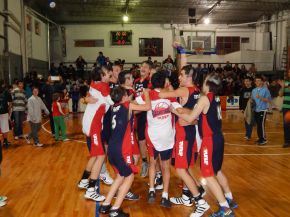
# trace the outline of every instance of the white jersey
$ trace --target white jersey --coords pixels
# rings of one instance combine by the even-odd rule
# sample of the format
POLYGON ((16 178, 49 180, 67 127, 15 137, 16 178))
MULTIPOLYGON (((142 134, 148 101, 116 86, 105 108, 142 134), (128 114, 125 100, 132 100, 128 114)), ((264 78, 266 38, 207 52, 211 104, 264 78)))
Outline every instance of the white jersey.
POLYGON ((102 105, 106 106, 105 107, 105 111, 106 113, 110 106, 114 104, 110 96, 110 89, 108 84, 103 82, 93 82, 90 86, 89 92, 90 96, 91 96, 97 99, 97 102, 93 104, 88 104, 86 107, 83 117, 82 124, 82 128, 83 132, 86 136, 90 136, 91 126, 93 123, 92 122, 95 117, 95 115, 99 115, 98 117, 98 121, 102 122, 104 114, 100 114, 97 112, 102 105))
MULTIPOLYGON (((161 91, 155 90, 150 90, 149 94, 151 102, 151 110, 147 112, 147 122, 148 126, 147 131, 149 137, 154 147, 158 151, 164 151, 173 148, 175 141, 175 131, 173 121, 173 117, 170 108, 173 100, 159 98, 159 92, 161 91)), ((144 104, 143 96, 136 97, 136 102, 139 104, 144 104)))

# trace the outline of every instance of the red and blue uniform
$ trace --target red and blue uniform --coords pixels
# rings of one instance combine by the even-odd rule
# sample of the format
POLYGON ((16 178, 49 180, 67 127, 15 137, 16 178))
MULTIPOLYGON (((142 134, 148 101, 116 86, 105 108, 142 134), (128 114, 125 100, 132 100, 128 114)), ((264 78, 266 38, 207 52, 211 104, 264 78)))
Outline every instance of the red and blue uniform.
MULTIPOLYGON (((181 126, 180 125, 178 121, 177 120, 175 125, 176 135, 176 140, 174 149, 175 163, 175 167, 178 168, 185 168, 183 169, 189 168, 190 165, 193 165, 195 160, 197 151, 196 138, 196 129, 195 125, 181 126)), ((188 87, 189 95, 187 102, 183 105, 184 108, 193 109, 199 99, 200 93, 199 89, 195 87, 188 87)))
MULTIPOLYGON (((146 119, 146 112, 142 112, 136 115, 137 119, 137 132, 138 140, 140 141, 145 140, 146 119)), ((144 87, 145 88, 148 88, 150 82, 150 78, 148 77, 141 81, 141 78, 139 78, 134 81, 135 97, 136 97, 140 96, 143 92, 144 87)))
POLYGON ((120 104, 116 104, 112 107, 111 114, 111 136, 109 141, 108 152, 108 158, 116 173, 120 174, 122 176, 126 177, 132 174, 138 172, 138 167, 134 165, 133 154, 133 149, 134 139, 132 125, 133 127, 133 116, 129 117, 129 102, 120 104))
POLYGON ((223 160, 224 152, 224 138, 222 132, 222 128, 220 99, 211 92, 207 94, 207 96, 210 103, 210 106, 206 114, 202 113, 199 118, 199 129, 202 140, 201 148, 200 152, 201 162, 201 172, 203 177, 209 177, 213 176, 217 174, 217 172, 221 170, 223 160))

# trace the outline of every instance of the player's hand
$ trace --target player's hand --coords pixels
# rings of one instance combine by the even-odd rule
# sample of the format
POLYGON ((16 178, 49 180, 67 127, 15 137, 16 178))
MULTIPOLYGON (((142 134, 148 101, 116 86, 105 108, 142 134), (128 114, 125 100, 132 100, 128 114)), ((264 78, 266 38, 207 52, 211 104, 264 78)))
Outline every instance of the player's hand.
POLYGON ((282 87, 280 88, 284 88, 285 87, 285 83, 284 80, 278 80, 277 83, 282 87))
POLYGON ((85 102, 87 102, 89 104, 94 104, 99 101, 98 100, 98 99, 91 96, 87 96, 86 98, 85 96, 85 102))
POLYGON ((170 111, 174 114, 178 116, 179 114, 177 110, 171 105, 170 107, 170 111))

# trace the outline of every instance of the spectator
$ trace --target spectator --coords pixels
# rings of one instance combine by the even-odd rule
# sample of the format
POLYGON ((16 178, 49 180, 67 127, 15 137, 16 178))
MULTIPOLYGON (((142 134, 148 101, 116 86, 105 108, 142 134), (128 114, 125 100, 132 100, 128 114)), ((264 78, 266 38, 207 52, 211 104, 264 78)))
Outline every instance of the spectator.
POLYGON ((11 95, 6 88, 4 82, 2 81, 0 81, 0 132, 2 132, 4 138, 4 142, 3 144, 5 148, 7 148, 11 145, 10 144, 8 141, 9 123, 10 111, 12 99, 11 95))
POLYGON ((169 61, 173 66, 174 62, 172 58, 171 55, 167 55, 169 56, 163 61, 164 64, 168 62, 169 61))
POLYGON ((82 58, 84 57, 80 56, 76 59, 75 63, 76 63, 77 70, 76 74, 78 78, 82 78, 82 77, 84 73, 84 68, 86 64, 87 66, 87 62, 82 58))
POLYGON ((241 70, 238 65, 239 64, 235 64, 233 70, 235 76, 240 76, 241 72, 241 70))
POLYGON ((72 66, 74 65, 69 65, 68 72, 67 73, 70 78, 75 78, 76 76, 76 71, 74 67, 72 66))
POLYGON ((284 96, 283 105, 282 104, 283 117, 284 135, 284 141, 283 148, 287 148, 290 147, 290 123, 288 119, 287 121, 285 117, 288 112, 289 114, 290 108, 290 70, 289 68, 285 81, 281 81, 280 79, 279 83, 281 87, 279 94, 281 97, 284 96))
POLYGON ((39 92, 38 88, 34 87, 33 90, 33 94, 28 100, 28 119, 30 124, 31 130, 31 132, 28 138, 28 142, 32 137, 34 141, 34 145, 38 147, 42 147, 44 145, 39 142, 38 133, 41 127, 42 115, 42 110, 44 110, 47 115, 49 114, 49 110, 48 110, 40 97, 38 97, 39 92))
POLYGON ((51 76, 55 76, 59 75, 57 68, 56 68, 54 63, 51 63, 50 67, 50 71, 49 71, 51 76))
POLYGON ((55 130, 55 139, 57 142, 60 138, 60 131, 61 133, 61 139, 64 141, 68 141, 67 137, 66 136, 66 128, 64 120, 64 117, 65 115, 61 107, 61 106, 60 102, 61 98, 59 93, 54 93, 53 95, 53 99, 52 110, 54 122, 55 130))
POLYGON ((248 72, 244 64, 241 66, 241 77, 243 78, 247 77, 247 74, 248 72))
POLYGON ((72 101, 72 110, 74 113, 78 112, 78 104, 80 96, 80 93, 78 88, 76 84, 73 84, 73 87, 71 93, 70 93, 72 101))
POLYGON ((254 100, 255 104, 255 120, 257 124, 257 134, 259 138, 258 141, 258 145, 263 145, 267 143, 265 132, 265 123, 268 106, 268 104, 271 100, 271 96, 269 91, 267 87, 264 86, 264 81, 262 77, 262 76, 257 75, 255 79, 256 88, 254 89, 253 89, 251 97, 254 100))
POLYGON ((227 73, 228 72, 232 71, 232 66, 229 61, 227 61, 225 67, 224 65, 224 69, 227 73))
POLYGON ((168 71, 172 71, 173 69, 173 64, 169 58, 168 58, 164 61, 166 61, 163 66, 165 70, 166 69, 168 71))
MULTIPOLYGON (((252 85, 252 82, 251 78, 247 77, 244 80, 244 86, 241 90, 240 92, 239 103, 239 109, 243 112, 244 112, 248 104, 249 99, 251 99, 252 90, 254 89, 252 85)), ((251 120, 255 118, 250 118, 250 121, 245 120, 245 127, 246 131, 245 138, 246 140, 250 140, 252 134, 252 130, 253 124, 251 120)))
POLYGON ((218 64, 218 66, 215 71, 219 74, 221 74, 223 71, 223 67, 222 69, 221 64, 218 64))
POLYGON ((55 87, 53 81, 52 82, 51 77, 48 77, 48 78, 42 89, 42 97, 44 100, 44 102, 49 111, 50 125, 52 134, 54 137, 55 132, 54 131, 54 126, 53 119, 51 111, 52 105, 52 97, 54 92, 56 92, 55 89, 55 87))
MULTIPOLYGON (((0 196, 0 207, 2 207, 6 205, 6 203, 7 197, 5 196, 0 196)), ((2 149, 2 145, 0 140, 0 175, 1 173, 1 165, 3 157, 2 149)))
POLYGON ((106 57, 106 61, 105 65, 109 67, 110 68, 112 68, 113 64, 110 60, 109 57, 106 57))
POLYGON ((18 86, 12 93, 12 107, 14 122, 15 122, 14 129, 14 139, 17 140, 20 138, 23 138, 23 126, 22 126, 24 119, 27 102, 27 100, 24 89, 24 85, 22 81, 18 81, 18 86))
POLYGON ((209 69, 210 74, 211 73, 215 72, 215 68, 214 68, 213 64, 210 64, 209 69))
POLYGON ((247 76, 254 78, 255 78, 257 71, 257 70, 254 63, 252 63, 250 68, 249 69, 247 73, 247 76))
POLYGON ((59 65, 58 70, 58 74, 63 77, 65 77, 67 69, 66 71, 66 69, 63 62, 62 61, 59 65))
POLYGON ((102 66, 106 65, 106 59, 104 55, 103 56, 103 52, 99 52, 99 55, 96 60, 97 66, 101 67, 102 66))

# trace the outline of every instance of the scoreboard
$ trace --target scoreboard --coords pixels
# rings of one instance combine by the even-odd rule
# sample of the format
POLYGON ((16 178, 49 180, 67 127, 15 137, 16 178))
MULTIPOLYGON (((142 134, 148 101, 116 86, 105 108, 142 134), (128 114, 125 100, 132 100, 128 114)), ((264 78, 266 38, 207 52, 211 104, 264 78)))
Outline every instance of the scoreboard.
POLYGON ((118 46, 128 45, 132 45, 132 31, 111 31, 111 45, 118 46))

